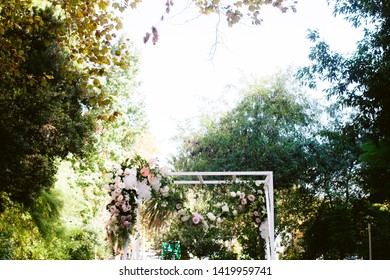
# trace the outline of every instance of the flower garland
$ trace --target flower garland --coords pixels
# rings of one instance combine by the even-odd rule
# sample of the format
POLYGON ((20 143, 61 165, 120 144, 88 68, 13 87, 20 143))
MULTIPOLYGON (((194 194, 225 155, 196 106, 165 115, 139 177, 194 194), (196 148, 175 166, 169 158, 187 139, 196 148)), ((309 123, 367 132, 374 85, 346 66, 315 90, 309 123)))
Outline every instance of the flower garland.
MULTIPOLYGON (((218 227, 226 220, 234 221, 239 216, 248 216, 255 226, 257 226, 263 233, 266 228, 266 210, 264 206, 264 197, 262 196, 263 192, 257 188, 260 186, 254 182, 249 182, 247 183, 225 184, 215 186, 213 190, 214 195, 212 199, 209 200, 209 205, 204 213, 193 212, 189 209, 182 206, 180 203, 176 205, 176 211, 175 213, 180 223, 184 226, 202 227, 206 230, 212 227, 218 227)), ((261 237, 266 238, 266 232, 261 237)))

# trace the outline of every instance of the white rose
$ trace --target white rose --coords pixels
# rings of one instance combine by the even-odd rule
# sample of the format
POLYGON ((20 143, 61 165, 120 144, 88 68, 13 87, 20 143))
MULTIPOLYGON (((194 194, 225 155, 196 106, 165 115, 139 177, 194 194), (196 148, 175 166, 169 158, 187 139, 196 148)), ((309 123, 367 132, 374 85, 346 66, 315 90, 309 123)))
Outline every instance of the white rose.
POLYGON ((260 225, 259 229, 261 233, 262 234, 260 234, 263 239, 267 239, 269 235, 268 226, 268 224, 267 219, 263 221, 260 225))
POLYGON ((233 192, 230 192, 231 197, 234 197, 232 198, 236 197, 237 194, 236 193, 232 191, 233 192))
POLYGON ((237 215, 237 210, 233 210, 232 214, 233 212, 233 215, 237 215))
POLYGON ((131 171, 131 169, 127 168, 124 170, 124 174, 126 175, 130 175, 131 171))
POLYGON ((110 219, 111 223, 116 223, 117 222, 117 218, 114 214, 110 219))
POLYGON ((222 219, 221 218, 217 218, 216 222, 218 223, 222 223, 222 219))
POLYGON ((170 187, 166 186, 162 188, 161 187, 160 192, 163 197, 168 197, 169 195, 169 188, 170 187))
POLYGON ((209 212, 208 211, 207 216, 210 221, 215 221, 216 219, 216 217, 213 213, 209 212))
POLYGON ((228 212, 229 211, 229 207, 225 204, 226 205, 222 206, 222 212, 228 212))
POLYGON ((142 199, 149 200, 151 197, 151 192, 149 187, 146 183, 142 182, 137 182, 136 192, 137 192, 138 197, 142 199))
POLYGON ((161 185, 161 183, 159 179, 155 178, 154 182, 151 184, 152 188, 156 191, 158 191, 160 189, 161 185))
POLYGON ((181 219, 182 222, 184 222, 188 221, 190 217, 187 215, 186 216, 182 216, 181 219))
POLYGON ((135 176, 127 175, 126 175, 123 180, 124 182, 125 188, 129 190, 130 189, 134 189, 136 187, 137 181, 136 177, 135 176))
POLYGON ((169 193, 167 192, 165 192, 161 195, 164 197, 168 197, 169 195, 169 193))
POLYGON ((161 167, 159 170, 162 176, 166 176, 169 171, 168 167, 164 166, 165 167, 161 167))

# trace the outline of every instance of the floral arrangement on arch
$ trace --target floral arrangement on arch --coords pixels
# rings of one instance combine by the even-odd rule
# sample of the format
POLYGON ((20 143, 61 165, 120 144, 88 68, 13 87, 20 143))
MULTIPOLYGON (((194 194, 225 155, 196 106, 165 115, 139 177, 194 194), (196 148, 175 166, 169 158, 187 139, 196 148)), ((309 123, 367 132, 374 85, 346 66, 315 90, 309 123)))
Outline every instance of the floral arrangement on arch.
POLYGON ((253 182, 247 182, 245 183, 234 183, 212 186, 213 197, 207 201, 209 201, 207 209, 201 213, 199 212, 193 212, 189 209, 184 207, 181 203, 176 204, 176 209, 175 213, 180 223, 184 226, 201 227, 205 230, 222 225, 227 220, 232 221, 240 217, 246 217, 254 226, 258 227, 261 232, 261 236, 265 239, 268 233, 266 208, 265 207, 265 200, 263 195, 263 191, 259 189, 260 185, 253 182))
POLYGON ((122 164, 115 164, 112 170, 107 174, 109 181, 104 187, 109 197, 109 201, 106 207, 109 214, 109 218, 106 225, 107 232, 112 241, 118 240, 121 244, 132 233, 136 222, 137 208, 146 201, 153 201, 153 204, 158 206, 155 213, 152 218, 161 218, 168 214, 168 205, 173 196, 177 196, 173 190, 170 178, 166 176, 168 170, 164 167, 159 167, 157 159, 153 159, 148 161, 138 155, 133 158, 125 160, 122 164), (163 210, 165 205, 166 211, 161 211, 163 210))
POLYGON ((110 181, 104 187, 109 197, 109 201, 106 207, 110 216, 105 226, 113 244, 116 239, 120 246, 132 233, 136 222, 137 210, 141 205, 145 205, 144 217, 148 219, 150 226, 159 226, 171 216, 176 216, 178 223, 183 226, 203 228, 206 232, 209 228, 221 226, 226 220, 232 221, 239 217, 248 218, 261 232, 263 239, 267 236, 266 210, 265 210, 263 193, 256 182, 234 183, 212 186, 212 196, 209 200, 205 211, 199 212, 193 212, 185 206, 186 197, 185 188, 179 188, 174 185, 171 177, 167 176, 168 169, 164 167, 159 167, 157 159, 147 161, 138 155, 133 158, 125 160, 122 164, 115 164, 112 170, 107 175, 110 181))

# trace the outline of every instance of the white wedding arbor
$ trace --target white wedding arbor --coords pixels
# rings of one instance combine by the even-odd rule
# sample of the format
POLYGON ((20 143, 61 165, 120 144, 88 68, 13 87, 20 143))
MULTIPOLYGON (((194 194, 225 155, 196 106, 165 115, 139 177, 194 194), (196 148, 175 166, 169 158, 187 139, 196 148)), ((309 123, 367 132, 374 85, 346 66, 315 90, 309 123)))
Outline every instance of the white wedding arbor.
MULTIPOLYGON (((189 178, 185 180, 174 180, 174 184, 179 185, 213 185, 234 183, 247 182, 244 178, 251 178, 250 181, 254 181, 257 187, 264 186, 264 192, 266 204, 267 220, 267 227, 268 231, 262 236, 266 241, 266 260, 276 260, 276 254, 274 236, 274 207, 273 184, 273 173, 270 171, 229 171, 227 172, 170 172, 166 175, 175 178, 189 178)), ((137 236, 134 241, 133 259, 139 259, 139 234, 137 236)), ((137 222, 137 232, 139 233, 139 215, 138 213, 137 222)))

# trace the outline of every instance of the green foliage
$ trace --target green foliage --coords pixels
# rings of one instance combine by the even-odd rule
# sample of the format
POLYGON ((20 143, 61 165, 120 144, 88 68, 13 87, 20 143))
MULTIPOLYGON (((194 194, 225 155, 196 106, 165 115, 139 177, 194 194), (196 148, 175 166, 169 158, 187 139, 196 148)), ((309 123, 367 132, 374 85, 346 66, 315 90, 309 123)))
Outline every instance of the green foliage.
MULTIPOLYGON (((369 209, 370 211, 369 222, 371 223, 372 233, 372 258, 378 260, 385 260, 389 259, 390 239, 390 206, 388 202, 384 204, 375 204, 369 209)), ((363 251, 363 252, 367 259, 368 250, 363 251)), ((368 241, 368 237, 366 235, 364 240, 367 242, 368 241)), ((366 245, 365 249, 369 247, 366 245)))
POLYGON ((262 81, 249 87, 236 107, 216 120, 211 120, 203 124, 200 130, 182 140, 182 146, 178 156, 174 161, 175 167, 179 170, 193 170, 202 171, 213 170, 217 171, 230 170, 273 170, 277 189, 290 186, 296 182, 304 179, 305 171, 308 167, 310 156, 307 152, 310 134, 315 128, 314 116, 315 112, 311 105, 303 96, 293 78, 287 73, 278 73, 271 79, 262 81))
POLYGON ((0 232, 0 260, 8 260, 12 259, 13 253, 13 245, 10 241, 10 236, 7 234, 0 232))
MULTIPOLYGON (((111 255, 107 234, 104 229, 108 218, 106 214, 107 194, 102 188, 107 182, 107 171, 111 169, 114 163, 126 159, 134 150, 135 143, 143 134, 146 129, 146 121, 144 117, 143 104, 136 90, 138 84, 136 79, 137 69, 137 58, 134 50, 129 43, 127 47, 134 53, 132 60, 127 63, 127 68, 112 67, 103 85, 106 92, 110 93, 112 104, 107 106, 107 110, 112 114, 118 114, 115 118, 105 120, 101 118, 98 122, 93 149, 82 160, 74 155, 70 155, 61 163, 56 186, 57 190, 62 192, 63 200, 65 204, 61 214, 62 219, 67 229, 69 238, 68 253, 72 259, 96 258, 105 259, 111 255)), ((112 49, 113 53, 116 47, 112 49)))
MULTIPOLYGON (((47 79, 46 83, 41 85, 20 84, 16 86, 11 83, 9 76, 3 75, 0 80, 0 137, 1 141, 0 164, 1 169, 0 174, 1 181, 0 190, 8 192, 14 200, 29 204, 38 196, 41 190, 48 190, 53 184, 56 171, 56 158, 64 158, 69 152, 80 155, 87 150, 88 143, 92 145, 92 134, 94 130, 94 123, 90 114, 86 112, 80 98, 84 93, 79 83, 80 75, 74 75, 70 80, 65 74, 68 68, 63 69, 67 60, 67 55, 56 43, 56 37, 45 28, 39 28, 33 32, 27 29, 21 30, 5 30, 4 36, 10 40, 15 36, 26 40, 26 47, 23 61, 17 66, 34 76, 46 75, 47 79)), ((53 27, 61 28, 61 23, 56 20, 52 11, 34 9, 31 14, 53 27)))
POLYGON ((34 7, 35 2, 27 1, 0 1, 0 61, 2 65, 0 83, 0 193, 0 210, 1 254, 2 258, 25 259, 90 259, 107 257, 107 249, 104 239, 102 210, 104 203, 104 195, 100 189, 107 160, 116 159, 131 150, 139 133, 146 123, 143 118, 141 102, 134 97, 136 66, 136 56, 128 57, 129 52, 133 51, 125 40, 119 40, 113 48, 110 38, 115 39, 114 28, 121 28, 119 20, 112 12, 104 13, 106 1, 100 1, 94 6, 81 1, 61 1, 40 1, 39 6, 48 5, 42 10, 34 7), (96 118, 99 114, 100 121, 96 132, 96 118), (123 147, 128 147, 128 151, 123 151, 123 147), (104 75, 105 79, 97 80, 104 75), (57 179, 58 166, 60 171, 57 179))
POLYGON ((362 169, 361 173, 363 181, 363 185, 364 189, 370 192, 370 201, 377 203, 382 203, 390 200, 390 171, 389 173, 390 165, 390 144, 387 139, 383 139, 378 143, 374 143, 370 141, 363 144, 362 147, 363 152, 360 158, 362 165, 362 169))
MULTIPOLYGON (((12 202, 6 194, 2 192, 2 197, 6 210, 0 214, 0 230, 2 237, 2 243, 8 245, 3 249, 5 252, 5 256, 9 258, 22 260, 27 259, 66 259, 67 257, 61 249, 65 244, 63 237, 52 235, 44 237, 41 235, 39 229, 36 225, 29 212, 26 211, 21 204, 12 202)), ((42 211, 46 210, 44 207, 42 211)))
POLYGON ((350 208, 344 204, 339 204, 332 208, 324 203, 317 209, 318 213, 316 215, 315 219, 306 222, 310 224, 303 225, 306 229, 304 235, 303 242, 304 252, 302 257, 305 259, 315 259, 319 258, 330 259, 344 259, 347 255, 353 255, 356 251, 356 234, 350 208))
MULTIPOLYGON (((41 43, 47 45, 55 45, 69 53, 68 59, 59 63, 61 69, 68 70, 70 64, 83 74, 79 76, 79 83, 83 90, 82 96, 90 106, 101 108, 107 105, 108 97, 101 84, 102 77, 106 75, 109 68, 114 65, 121 67, 129 57, 126 48, 120 48, 113 54, 110 50, 116 37, 116 33, 122 28, 122 23, 116 8, 111 6, 111 1, 107 0, 91 1, 91 2, 67 0, 63 1, 45 0, 47 1, 17 0, 0 0, 0 32, 1 36, 0 43, 0 62, 4 66, 1 71, 2 77, 8 77, 6 85, 12 88, 45 86, 51 81, 52 72, 37 73, 31 69, 27 69, 23 66, 28 59, 31 46, 31 37, 44 32, 52 37, 55 41, 42 40, 41 43), (44 15, 36 14, 36 5, 54 12, 52 19, 62 24, 53 24, 53 20, 47 20, 44 15)), ((74 71, 65 71, 66 79, 73 80, 74 71)), ((31 64, 35 66, 40 64, 31 64)))
POLYGON ((199 259, 209 258, 210 259, 237 259, 237 255, 230 250, 224 243, 225 241, 229 241, 233 238, 229 231, 224 231, 213 228, 205 232, 201 227, 186 227, 184 228, 174 222, 170 228, 170 230, 162 234, 162 236, 155 241, 155 245, 157 248, 161 248, 161 244, 165 242, 169 243, 180 242, 181 254, 181 259, 189 259, 194 256, 199 259))
POLYGON ((104 259, 108 257, 109 253, 104 234, 104 217, 103 215, 105 198, 104 193, 99 187, 103 182, 100 174, 89 169, 80 169, 73 165, 67 161, 63 161, 59 168, 55 190, 60 196, 63 203, 63 207, 60 213, 59 221, 63 226, 63 230, 62 235, 66 241, 62 249, 66 254, 68 259, 104 259))
MULTIPOLYGON (((353 217, 356 227, 356 232, 359 254, 367 258, 365 247, 367 247, 365 232, 367 223, 366 215, 371 212, 375 204, 386 205, 389 199, 389 165, 390 161, 389 146, 390 97, 389 92, 390 79, 388 75, 389 69, 389 46, 390 7, 388 1, 381 1, 365 0, 361 1, 347 0, 334 0, 334 14, 342 16, 354 26, 363 29, 364 37, 357 43, 355 52, 348 54, 343 54, 333 51, 327 43, 321 39, 319 31, 313 31, 309 32, 309 38, 313 43, 309 57, 312 61, 311 65, 302 68, 297 75, 313 87, 318 80, 329 82, 326 91, 329 97, 336 97, 338 107, 351 109, 354 113, 350 115, 349 121, 343 123, 334 130, 335 135, 334 139, 339 138, 348 140, 338 147, 343 148, 344 155, 350 158, 349 168, 344 169, 347 173, 342 174, 342 184, 347 183, 345 191, 356 192, 352 198, 352 212, 362 214, 353 217), (360 156, 356 161, 352 158, 356 156, 360 156), (361 152, 355 152, 360 148, 361 152), (351 149, 354 144, 356 148, 351 149), (349 154, 344 153, 351 150, 349 154)), ((388 223, 388 212, 384 211, 380 215, 375 211, 377 219, 384 219, 380 222, 387 228, 388 223)), ((382 250, 378 248, 377 254, 386 259, 390 257, 385 245, 382 250)), ((386 235, 380 233, 375 241, 381 244, 388 244, 386 235)), ((340 162, 346 162, 342 158, 340 162)), ((346 192, 347 198, 350 193, 346 192)))
POLYGON ((72 229, 68 234, 69 242, 67 242, 66 249, 70 259, 75 260, 94 260, 97 256, 97 248, 102 245, 96 232, 92 231, 88 231, 85 227, 80 229, 72 229))
POLYGON ((284 13, 291 9, 294 13, 296 10, 295 6, 296 2, 292 3, 286 0, 266 0, 268 1, 249 0, 239 1, 235 0, 226 2, 227 1, 215 0, 210 1, 198 0, 194 1, 199 8, 201 14, 207 14, 214 13, 221 14, 225 15, 229 26, 245 21, 248 17, 250 22, 254 25, 260 25, 262 21, 261 16, 260 18, 261 12, 260 11, 263 6, 267 5, 271 5, 277 8, 284 13))
POLYGON ((60 194, 55 192, 47 192, 43 191, 40 195, 30 207, 29 212, 34 223, 37 227, 41 235, 45 238, 49 240, 51 237, 62 233, 63 229, 62 225, 59 219, 60 217, 60 213, 63 207, 63 202, 60 197, 60 194))
POLYGON ((109 159, 114 160, 129 152, 124 151, 123 146, 131 150, 141 130, 145 125, 145 121, 142 117, 142 107, 134 96, 136 67, 127 69, 117 73, 118 81, 114 79, 115 74, 110 75, 110 90, 115 103, 122 104, 124 99, 130 101, 124 106, 117 106, 121 113, 115 120, 101 121, 96 135, 91 135, 95 130, 86 107, 81 106, 79 96, 80 90, 77 85, 59 81, 58 85, 45 85, 38 94, 30 90, 31 96, 18 94, 17 98, 26 100, 22 105, 28 109, 11 107, 11 102, 7 103, 11 111, 17 113, 27 109, 32 111, 23 118, 23 114, 9 116, 7 119, 3 118, 4 127, 12 125, 12 121, 16 121, 19 125, 11 127, 16 139, 6 138, 18 143, 14 147, 20 147, 19 152, 23 151, 24 146, 31 145, 36 153, 46 153, 46 155, 36 154, 37 159, 52 159, 40 165, 29 156, 24 170, 20 162, 16 162, 18 154, 4 149, 3 157, 12 158, 8 162, 2 161, 7 167, 4 172, 8 172, 9 179, 13 184, 4 184, 9 192, 14 191, 13 200, 19 195, 24 205, 2 198, 1 205, 4 212, 1 224, 2 228, 14 230, 5 232, 0 242, 11 245, 4 250, 3 256, 18 259, 106 259, 110 254, 104 238, 104 210, 105 197, 102 188, 106 164, 110 164, 109 159), (33 125, 29 130, 23 122, 30 123, 41 119, 45 120, 47 114, 55 130, 49 136, 41 131, 39 125, 33 125), (62 161, 55 159, 60 156, 66 159, 62 161), (34 201, 28 208, 27 200, 34 201), (9 173, 11 169, 16 170, 14 174, 9 173), (27 130, 25 138, 20 137, 27 130), (29 188, 23 188, 26 183, 29 188), (14 166, 11 160, 15 160, 14 166), (55 188, 51 189, 55 182, 55 188))

